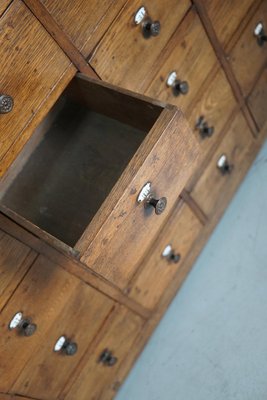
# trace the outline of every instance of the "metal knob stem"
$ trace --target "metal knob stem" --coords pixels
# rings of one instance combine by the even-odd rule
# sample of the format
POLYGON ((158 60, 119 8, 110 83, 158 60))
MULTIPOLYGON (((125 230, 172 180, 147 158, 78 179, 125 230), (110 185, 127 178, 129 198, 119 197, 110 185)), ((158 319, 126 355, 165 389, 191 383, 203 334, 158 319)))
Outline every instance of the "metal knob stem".
POLYGON ((153 21, 149 18, 148 18, 144 20, 142 27, 143 36, 146 38, 154 37, 159 35, 161 26, 159 21, 153 21))
POLYGON ((172 87, 173 89, 173 94, 176 96, 181 95, 179 94, 185 95, 187 94, 189 90, 189 86, 187 81, 184 81, 176 80, 173 85, 172 87))
POLYGON ((159 215, 165 210, 167 204, 167 200, 166 197, 163 197, 159 199, 154 199, 156 198, 152 197, 153 195, 150 196, 147 201, 147 205, 152 206, 154 207, 155 211, 156 214, 159 215))
POLYGON ((74 342, 70 340, 70 339, 63 335, 57 341, 54 347, 54 351, 62 353, 68 356, 72 356, 76 354, 78 349, 78 347, 77 343, 74 342))
POLYGON ((11 96, 4 94, 0 94, 0 114, 6 114, 12 111, 14 104, 13 98, 11 96))
POLYGON ((195 128, 199 130, 199 131, 200 136, 204 139, 205 138, 210 137, 212 136, 214 132, 214 128, 213 126, 209 127, 207 122, 205 120, 204 116, 200 116, 196 124, 195 128))
POLYGON ((101 354, 99 358, 99 362, 106 366, 112 367, 112 366, 116 364, 118 360, 112 353, 109 349, 105 349, 101 354))

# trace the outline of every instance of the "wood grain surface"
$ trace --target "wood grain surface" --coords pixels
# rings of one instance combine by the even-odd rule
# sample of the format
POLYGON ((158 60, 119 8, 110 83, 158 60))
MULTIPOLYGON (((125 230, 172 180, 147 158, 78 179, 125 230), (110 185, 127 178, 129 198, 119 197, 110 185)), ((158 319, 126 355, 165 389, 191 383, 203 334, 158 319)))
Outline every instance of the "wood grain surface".
POLYGON ((56 85, 70 64, 69 60, 35 18, 21 1, 15 0, 12 5, 0 20, 0 29, 2 38, 0 51, 1 59, 1 67, 2 73, 0 79, 1 92, 12 96, 14 100, 14 108, 11 113, 0 115, 0 176, 2 176, 9 164, 6 158, 7 154, 11 152, 10 158, 13 160, 16 156, 14 146, 17 140, 21 140, 25 128, 36 115, 40 107, 53 90, 56 85))
POLYGON ((131 90, 143 93, 145 87, 151 82, 160 62, 160 54, 190 6, 189 0, 182 0, 178 2, 174 0, 159 1, 147 0, 143 1, 137 0, 129 0, 96 48, 90 58, 90 63, 100 77, 104 80, 131 90), (145 39, 142 34, 141 26, 134 23, 134 15, 141 6, 144 6, 152 20, 159 20, 161 24, 161 28, 159 36, 145 39))
POLYGON ((250 109, 255 119, 259 129, 263 128, 265 123, 267 119, 267 68, 266 66, 248 98, 247 102, 250 109))

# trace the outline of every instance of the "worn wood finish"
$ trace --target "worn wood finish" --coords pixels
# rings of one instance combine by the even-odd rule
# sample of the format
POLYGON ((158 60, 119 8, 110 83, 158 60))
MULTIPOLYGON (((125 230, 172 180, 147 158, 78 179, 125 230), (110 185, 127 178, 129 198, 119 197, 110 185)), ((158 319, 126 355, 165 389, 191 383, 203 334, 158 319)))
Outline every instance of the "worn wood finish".
POLYGON ((29 247, 7 234, 0 230, 0 310, 3 308, 31 266, 37 256, 35 252, 30 249, 29 247))
POLYGON ((106 391, 119 384, 115 378, 118 370, 128 355, 132 350, 132 346, 144 323, 139 317, 130 312, 125 308, 121 306, 117 306, 95 341, 89 349, 82 362, 80 368, 67 385, 65 389, 60 397, 69 400, 85 400, 102 399, 106 391), (110 367, 106 366, 99 362, 99 357, 104 349, 109 349, 118 360, 114 366, 110 367))
POLYGON ((39 0, 46 8, 49 14, 51 14, 63 32, 65 32, 72 42, 75 47, 82 53, 84 57, 87 57, 99 40, 104 34, 119 12, 127 0, 105 0, 100 2, 96 0, 88 2, 88 0, 78 0, 74 2, 73 0, 39 0))
POLYGON ((237 30, 240 24, 244 18, 255 1, 256 0, 245 0, 241 1, 237 0, 226 0, 222 2, 221 0, 200 0, 201 3, 205 8, 212 24, 216 34, 222 46, 225 47, 228 42, 230 41, 237 30))
POLYGON ((165 109, 131 161, 124 173, 103 205, 99 212, 103 212, 106 216, 94 237, 90 232, 91 226, 86 230, 81 240, 76 247, 82 254, 81 261, 93 270, 123 289, 131 277, 146 248, 151 244, 161 228, 168 214, 197 163, 199 154, 197 143, 180 112, 165 109), (137 197, 142 188, 148 181, 152 181, 153 189, 157 198, 164 196, 168 199, 167 210, 157 217, 152 208, 145 209, 143 204, 137 204, 137 197), (117 197, 116 202, 112 204, 113 194, 117 197), (126 241, 130 243, 131 247, 125 246, 126 241), (111 202, 112 208, 108 208, 111 202))
MULTIPOLYGON (((51 371, 53 378, 49 385, 56 391, 68 376, 92 338, 97 332, 104 318, 111 308, 112 302, 108 301, 104 296, 87 287, 82 283, 43 256, 39 256, 37 260, 1 314, 1 361, 0 366, 1 374, 0 391, 9 392, 15 384, 16 390, 23 391, 37 391, 39 397, 43 387, 46 383, 47 373, 51 371), (80 339, 80 351, 74 359, 61 360, 59 355, 53 355, 53 345, 61 334, 69 334, 74 338, 80 339), (14 330, 8 330, 8 324, 17 311, 23 311, 24 315, 32 318, 38 329, 32 337, 23 337, 14 330), (84 318, 82 318, 77 308, 78 303, 84 318), (31 373, 23 375, 28 367, 31 373), (50 365, 44 376, 41 372, 46 369, 50 365), (49 355, 53 358, 53 369, 49 355), (77 329, 78 319, 81 330, 77 329), (17 378, 22 374, 20 380, 16 383, 17 378), (54 379, 53 370, 58 378, 54 379), (83 294, 84 298, 79 297, 83 294)), ((50 389, 46 387, 44 392, 48 393, 50 389)))
POLYGON ((214 69, 217 64, 217 59, 203 27, 194 7, 186 16, 178 28, 163 52, 161 58, 164 62, 158 70, 154 78, 151 82, 145 93, 153 98, 157 98, 163 101, 177 105, 185 112, 194 100, 197 95, 199 90, 203 87, 205 80, 214 69), (168 87, 166 83, 169 75, 172 71, 176 71, 178 80, 187 81, 189 85, 189 92, 185 95, 174 96, 172 88, 168 87))
POLYGON ((50 246, 42 240, 15 223, 4 215, 0 213, 0 225, 2 230, 8 234, 13 236, 47 258, 54 263, 58 265, 72 275, 78 278, 91 286, 111 299, 119 303, 123 304, 129 309, 143 318, 147 319, 150 317, 151 313, 143 307, 125 295, 113 285, 102 277, 92 272, 85 266, 72 257, 67 256, 65 252, 61 254, 60 249, 56 249, 50 246))
POLYGON ((220 63, 223 68, 227 78, 232 88, 235 97, 239 104, 252 132, 256 136, 258 135, 258 131, 256 127, 255 122, 252 117, 251 114, 246 106, 245 101, 230 64, 227 60, 227 57, 223 49, 217 36, 214 28, 212 22, 208 16, 206 9, 202 0, 194 0, 194 3, 197 9, 200 18, 204 26, 210 41, 218 58, 220 63))
POLYGON ((159 1, 147 0, 143 1, 137 0, 128 0, 125 6, 98 45, 90 58, 90 63, 100 77, 104 80, 118 85, 131 90, 143 93, 146 86, 151 82, 160 62, 159 56, 181 20, 189 8, 191 3, 187 0, 183 0, 178 2, 174 0, 159 1), (153 20, 159 20, 161 24, 161 30, 159 36, 145 39, 142 34, 141 25, 134 25, 134 15, 141 6, 144 6, 153 20))
POLYGON ((5 11, 11 2, 13 0, 1 0, 0 9, 0 18, 1 16, 5 11))
POLYGON ((266 42, 262 47, 257 44, 257 40, 253 32, 258 22, 262 22, 265 28, 267 25, 267 2, 264 0, 259 8, 250 20, 242 34, 229 55, 229 61, 234 72, 236 79, 238 82, 244 95, 247 96, 253 87, 262 70, 267 64, 266 42))
POLYGON ((237 109, 238 105, 236 101, 231 88, 222 69, 220 68, 215 76, 210 81, 206 81, 201 90, 192 103, 192 105, 185 113, 189 123, 199 142, 203 157, 206 156, 212 147, 216 146, 221 135, 224 127, 233 112, 237 109), (204 117, 209 127, 214 127, 214 132, 211 137, 202 138, 199 130, 195 127, 200 116, 204 117))
MULTIPOLYGON (((92 340, 98 335, 100 329, 106 318, 111 311, 114 303, 98 292, 81 282, 79 282, 71 295, 66 301, 64 307, 56 318, 37 349, 23 369, 17 380, 10 390, 12 392, 48 400, 57 399, 60 392, 66 383, 73 374, 92 340), (64 334, 78 345, 78 350, 76 354, 70 357, 53 351, 56 342, 64 334)), ((49 295, 53 297, 53 293, 58 291, 56 284, 49 295)), ((32 298, 32 301, 38 302, 38 298, 32 298)), ((73 276, 72 280, 78 281, 73 276)), ((63 277, 66 273, 67 272, 63 272, 63 277)))
POLYGON ((6 394, 0 393, 0 400, 36 400, 38 399, 28 398, 27 398, 23 396, 18 395, 18 396, 10 394, 6 394))
POLYGON ((84 74, 77 74, 68 91, 68 95, 75 98, 76 101, 79 101, 90 109, 126 124, 145 131, 149 131, 163 110, 166 106, 166 104, 151 98, 131 92, 125 89, 92 79, 84 74))
POLYGON ((228 133, 223 140, 218 148, 214 153, 208 166, 193 189, 191 194, 193 198, 209 218, 211 218, 221 202, 224 202, 224 197, 226 192, 233 192, 237 187, 244 172, 247 168, 247 165, 251 150, 252 142, 252 135, 241 113, 238 113, 231 126, 228 133), (222 175, 220 171, 217 167, 217 163, 221 155, 225 154, 230 164, 233 165, 233 170, 228 174, 222 175))
POLYGON ((52 17, 47 10, 39 1, 33 0, 23 0, 27 6, 50 34, 73 63, 77 68, 80 71, 94 78, 98 78, 97 74, 92 69, 79 51, 64 32, 62 31, 60 27, 57 23, 52 17))
POLYGON ((247 102, 250 109, 260 130, 264 125, 267 119, 267 105, 266 107, 267 101, 267 66, 263 71, 260 77, 248 98, 247 102))
POLYGON ((20 140, 24 130, 29 123, 36 115, 40 107, 53 90, 54 87, 67 69, 70 64, 70 62, 49 35, 38 22, 21 1, 15 0, 12 5, 0 20, 0 27, 2 34, 2 39, 0 52, 1 58, 1 67, 2 73, 0 79, 0 84, 1 92, 11 95, 14 100, 14 109, 8 114, 1 115, 0 122, 0 175, 1 177, 9 165, 4 159, 9 151, 13 160, 16 155, 12 146, 15 146, 16 140, 20 140))
POLYGON ((159 235, 157 239, 142 262, 139 269, 129 285, 129 296, 146 307, 150 309, 154 308, 174 277, 182 266, 184 260, 202 229, 202 225, 187 205, 180 200, 159 235), (167 245, 171 245, 175 254, 180 254, 180 259, 177 264, 163 257, 162 253, 167 245))

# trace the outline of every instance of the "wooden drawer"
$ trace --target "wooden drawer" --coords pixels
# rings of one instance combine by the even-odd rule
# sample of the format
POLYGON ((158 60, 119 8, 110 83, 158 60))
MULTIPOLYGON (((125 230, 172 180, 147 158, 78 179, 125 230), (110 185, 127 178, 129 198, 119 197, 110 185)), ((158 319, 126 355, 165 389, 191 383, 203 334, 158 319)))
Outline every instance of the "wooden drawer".
POLYGON ((256 0, 223 0, 225 1, 217 0, 200 0, 199 3, 205 8, 207 12, 216 34, 223 47, 225 47, 236 31, 242 21, 255 1, 256 0))
POLYGON ((198 139, 203 157, 206 156, 211 149, 219 140, 222 130, 232 114, 237 108, 237 104, 229 84, 222 69, 220 67, 214 78, 212 77, 211 81, 205 83, 198 95, 192 104, 185 113, 190 126, 198 139))
POLYGON ((100 293, 80 281, 44 257, 40 255, 37 260, 26 276, 1 314, 1 361, 0 368, 1 374, 0 391, 5 392, 11 392, 49 400, 56 399, 61 389, 77 366, 90 343, 97 334, 103 322, 113 307, 113 302, 100 293), (25 336, 22 329, 15 328, 10 331, 9 326, 11 320, 17 312, 22 312, 24 317, 32 319, 32 323, 38 326, 33 336, 25 336), (72 356, 67 356, 63 351, 55 352, 54 348, 57 341, 63 334, 78 346, 77 353, 72 356))
MULTIPOLYGON (((37 137, 43 138, 39 145, 33 149, 29 146, 22 155, 24 161, 28 159, 21 171, 12 181, 6 180, 2 185, 2 204, 49 233, 54 245, 55 237, 80 253, 80 260, 93 270, 120 287, 125 288, 143 254, 154 240, 198 162, 199 151, 197 143, 181 113, 174 107, 155 102, 143 97, 79 75, 53 109, 43 127, 36 132, 37 137), (141 190, 148 182, 152 182, 152 190, 156 199, 167 197, 167 204, 162 214, 156 216, 154 208, 145 201, 138 203, 137 199, 141 190)), ((36 233, 44 237, 40 229, 36 233)))
POLYGON ((182 0, 178 2, 174 0, 159 1, 147 0, 143 1, 137 0, 129 0, 124 8, 97 47, 90 59, 90 63, 102 79, 109 82, 131 90, 143 93, 148 84, 150 83, 158 67, 160 53, 164 48, 181 20, 189 8, 190 4, 189 0, 182 0), (156 37, 144 38, 142 32, 142 27, 143 23, 135 24, 134 19, 136 13, 141 7, 145 7, 146 13, 143 21, 147 21, 147 17, 154 21, 159 21, 161 26, 159 35, 156 37))
POLYGON ((36 257, 36 253, 27 246, 0 230, 0 310, 3 308, 26 273, 34 261, 36 257))
POLYGON ((15 0, 0 20, 1 44, 0 52, 1 64, 0 93, 11 96, 14 101, 14 105, 13 110, 5 114, 0 114, 0 178, 8 167, 5 161, 7 154, 12 154, 15 159, 14 149, 16 142, 24 140, 25 132, 26 127, 36 114, 59 80, 70 64, 69 60, 38 21, 21 1, 15 0))
POLYGON ((13 0, 1 0, 0 7, 0 18, 1 16, 4 12, 8 6, 11 2, 13 0))
POLYGON ((165 53, 161 55, 164 63, 159 70, 146 91, 147 95, 179 106, 184 113, 192 103, 197 95, 199 90, 203 87, 205 80, 217 65, 217 59, 196 11, 192 9, 175 32, 168 45, 165 53), (187 82, 188 86, 188 92, 184 95, 175 90, 175 82, 178 86, 178 81, 187 82), (168 87, 167 82, 171 73, 175 73, 174 86, 168 87))
POLYGON ((250 109, 255 119, 258 126, 259 130, 263 127, 267 119, 267 106, 266 108, 267 100, 267 67, 265 67, 258 81, 252 91, 247 101, 250 109))
POLYGON ((92 400, 105 398, 105 391, 113 388, 114 392, 120 383, 116 379, 116 374, 130 351, 138 334, 139 334, 143 325, 142 319, 122 306, 118 306, 114 311, 105 327, 102 330, 80 366, 80 371, 78 371, 78 376, 74 375, 70 383, 64 390, 62 397, 68 400, 92 400), (109 365, 100 361, 100 356, 106 348, 111 353, 112 357, 115 357, 117 361, 114 365, 109 365))
POLYGON ((244 95, 248 95, 264 67, 266 66, 267 58, 267 54, 266 49, 267 45, 266 41, 261 47, 258 43, 257 38, 254 34, 254 30, 258 23, 262 23, 266 33, 267 29, 267 2, 264 0, 247 25, 239 39, 230 53, 230 63, 244 95))
POLYGON ((198 204, 206 215, 211 218, 216 210, 220 205, 225 203, 225 197, 234 193, 238 186, 242 177, 250 164, 250 155, 253 145, 252 135, 246 122, 242 114, 238 113, 234 119, 226 135, 218 148, 214 153, 211 160, 193 189, 191 194, 193 198, 198 204), (218 169, 218 163, 220 159, 220 165, 223 163, 221 157, 225 155, 227 160, 224 169, 218 169))
POLYGON ((153 309, 181 267, 185 258, 190 250, 195 240, 201 231, 202 226, 200 222, 196 217, 188 206, 180 200, 165 225, 156 241, 141 264, 140 269, 130 284, 129 288, 130 292, 129 296, 149 309, 153 309))
POLYGON ((44 0, 40 0, 50 13, 63 31, 66 33, 73 43, 81 52, 86 58, 89 54, 108 28, 127 0, 105 0, 100 2, 96 0, 44 0))

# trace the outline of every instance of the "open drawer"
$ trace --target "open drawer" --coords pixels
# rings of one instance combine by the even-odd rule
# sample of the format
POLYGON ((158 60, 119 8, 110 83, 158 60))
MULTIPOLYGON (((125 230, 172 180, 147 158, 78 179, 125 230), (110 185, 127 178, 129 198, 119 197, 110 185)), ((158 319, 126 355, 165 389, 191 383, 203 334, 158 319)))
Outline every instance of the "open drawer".
POLYGON ((28 229, 57 246, 77 255, 87 266, 115 284, 123 288, 133 274, 135 267, 140 260, 144 251, 154 240, 197 163, 199 152, 198 145, 183 116, 178 109, 89 78, 79 74, 70 84, 29 141, 1 184, 1 197, 0 202, 2 211, 14 218, 28 229))

